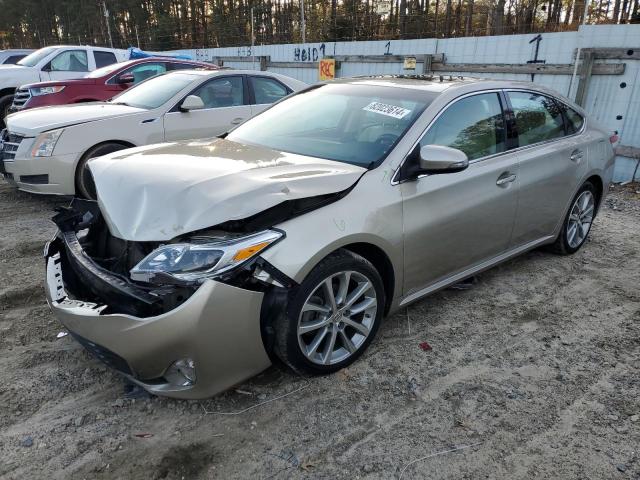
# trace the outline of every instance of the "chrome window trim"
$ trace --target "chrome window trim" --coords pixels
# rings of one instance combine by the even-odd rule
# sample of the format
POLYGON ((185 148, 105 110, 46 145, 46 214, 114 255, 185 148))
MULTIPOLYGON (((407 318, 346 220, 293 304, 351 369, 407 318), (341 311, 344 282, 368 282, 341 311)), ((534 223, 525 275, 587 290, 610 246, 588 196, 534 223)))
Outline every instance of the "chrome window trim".
MULTIPOLYGON (((391 179, 391 185, 394 186, 401 183, 396 177, 398 176, 402 167, 411 153, 420 142, 437 119, 453 104, 465 98, 481 94, 492 93, 503 93, 506 95, 512 91, 526 92, 549 97, 566 107, 576 111, 583 119, 583 124, 579 131, 572 134, 524 146, 521 146, 469 161, 470 166, 476 163, 494 158, 502 155, 509 154, 520 151, 573 137, 581 134, 586 130, 587 118, 583 114, 579 112, 562 100, 545 92, 524 88, 500 88, 494 89, 480 90, 468 93, 455 98, 443 107, 429 123, 420 135, 418 139, 404 156, 391 179)), ((427 174, 421 174, 416 178, 419 179, 428 176, 427 174)))

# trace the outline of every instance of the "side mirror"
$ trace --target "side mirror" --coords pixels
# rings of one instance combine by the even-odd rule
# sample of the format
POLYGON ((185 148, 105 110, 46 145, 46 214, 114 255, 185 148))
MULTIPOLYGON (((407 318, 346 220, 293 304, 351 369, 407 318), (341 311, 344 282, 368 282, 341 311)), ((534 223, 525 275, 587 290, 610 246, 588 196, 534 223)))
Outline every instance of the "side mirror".
POLYGON ((48 72, 52 71, 51 70, 51 62, 49 62, 41 68, 41 71, 48 72))
POLYGON ((134 82, 135 79, 133 74, 131 73, 123 73, 117 77, 116 83, 120 85, 135 83, 134 82))
POLYGON ((468 159, 465 153, 460 150, 450 147, 435 145, 425 145, 420 150, 419 166, 422 173, 433 174, 455 173, 466 169, 469 165, 468 159))
POLYGON ((180 106, 180 111, 187 112, 193 110, 203 109, 205 107, 204 103, 200 97, 195 95, 188 95, 183 101, 180 106))

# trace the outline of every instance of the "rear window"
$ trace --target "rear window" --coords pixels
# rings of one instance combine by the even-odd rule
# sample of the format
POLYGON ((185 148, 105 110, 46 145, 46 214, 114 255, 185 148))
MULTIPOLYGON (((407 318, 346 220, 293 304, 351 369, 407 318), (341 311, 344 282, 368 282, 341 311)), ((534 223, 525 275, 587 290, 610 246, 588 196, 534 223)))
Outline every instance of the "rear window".
POLYGON ((100 68, 106 66, 117 63, 117 60, 115 54, 111 52, 101 51, 94 51, 94 55, 96 66, 96 68, 100 68))
POLYGON ((574 110, 569 107, 565 106, 564 105, 565 113, 568 122, 567 129, 569 134, 573 134, 580 131, 584 123, 584 118, 578 113, 574 110))
POLYGON ((520 146, 525 146, 565 136, 563 119, 559 105, 552 98, 536 93, 531 92, 509 91, 508 95, 514 112, 520 146))
POLYGON ((14 56, 9 56, 4 62, 4 64, 16 64, 22 59, 26 57, 26 55, 12 55, 14 56))

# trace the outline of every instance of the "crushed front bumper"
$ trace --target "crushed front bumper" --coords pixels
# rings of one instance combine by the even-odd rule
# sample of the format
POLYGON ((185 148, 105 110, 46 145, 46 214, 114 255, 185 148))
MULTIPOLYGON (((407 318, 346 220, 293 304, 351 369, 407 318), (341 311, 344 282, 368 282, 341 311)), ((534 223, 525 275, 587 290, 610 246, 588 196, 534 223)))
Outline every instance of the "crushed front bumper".
POLYGON ((187 399, 207 398, 261 372, 271 364, 262 340, 260 325, 260 314, 264 293, 257 291, 247 290, 208 279, 183 303, 169 311, 144 318, 122 313, 107 313, 112 306, 76 298, 67 291, 66 276, 74 272, 64 272, 63 268, 81 269, 86 281, 104 282, 111 280, 74 262, 62 261, 63 256, 75 256, 84 254, 69 251, 67 244, 59 236, 45 247, 46 271, 46 295, 52 311, 59 320, 86 349, 130 380, 154 394, 187 399), (185 386, 172 383, 165 378, 166 371, 175 361, 190 358, 195 362, 196 380, 194 384, 185 386))

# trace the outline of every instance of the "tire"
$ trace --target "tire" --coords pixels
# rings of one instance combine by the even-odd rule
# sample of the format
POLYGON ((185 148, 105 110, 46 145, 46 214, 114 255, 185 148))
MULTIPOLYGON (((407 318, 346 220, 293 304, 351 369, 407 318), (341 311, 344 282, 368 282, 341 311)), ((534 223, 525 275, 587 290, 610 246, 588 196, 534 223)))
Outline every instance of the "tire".
POLYGON ((79 162, 76 168, 75 181, 76 195, 82 198, 94 200, 96 199, 96 191, 93 179, 88 168, 88 164, 90 160, 116 151, 128 148, 127 146, 117 143, 111 142, 96 146, 89 150, 85 154, 79 162))
POLYGON ((366 349, 375 336, 382 319, 385 303, 385 294, 382 280, 379 273, 369 261, 358 255, 347 250, 339 250, 324 259, 310 272, 301 285, 290 292, 285 313, 274 320, 275 339, 274 354, 295 371, 304 374, 328 374, 339 370, 353 363, 366 349), (332 305, 328 293, 329 284, 338 308, 331 309, 324 306, 332 305), (351 311, 357 308, 359 312, 350 312, 347 303, 353 299, 351 311), (309 330, 299 335, 299 326, 309 330), (330 350, 331 340, 335 343, 330 350), (357 295, 359 288, 363 292, 357 295), (320 311, 320 307, 329 311, 320 311), (347 289, 344 294, 343 284, 347 289))
POLYGON ((13 100, 13 95, 7 95, 0 97, 0 131, 6 127, 5 121, 5 117, 8 115, 8 111, 12 104, 13 100))
POLYGON ((598 204, 598 197, 597 190, 591 182, 585 182, 573 198, 565 218, 560 232, 554 243, 549 246, 549 250, 556 254, 565 255, 571 255, 578 251, 585 243, 596 215, 598 204))

